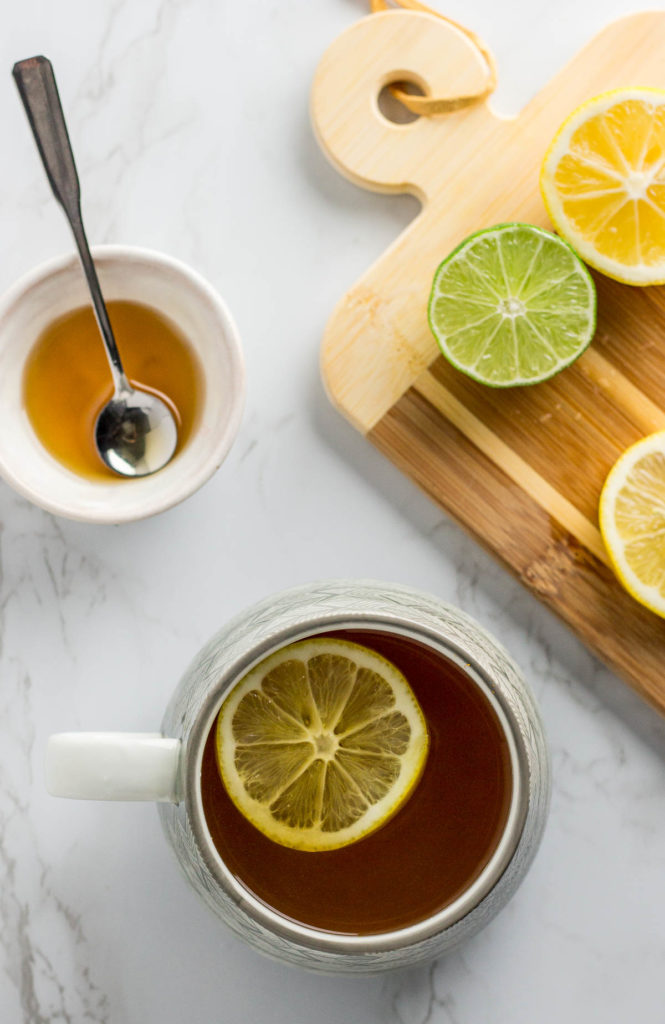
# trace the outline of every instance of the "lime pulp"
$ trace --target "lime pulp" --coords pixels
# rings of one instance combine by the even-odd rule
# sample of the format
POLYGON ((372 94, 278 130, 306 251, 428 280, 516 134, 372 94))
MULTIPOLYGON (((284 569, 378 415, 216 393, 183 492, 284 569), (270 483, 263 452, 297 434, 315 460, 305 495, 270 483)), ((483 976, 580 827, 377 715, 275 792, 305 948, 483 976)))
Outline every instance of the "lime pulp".
POLYGON ((535 225, 516 223, 499 225, 468 236, 440 265, 435 273, 429 305, 429 324, 444 356, 458 369, 480 382, 497 388, 524 385, 546 380, 573 362, 589 344, 596 326, 596 291, 590 273, 572 248, 559 237, 535 225))

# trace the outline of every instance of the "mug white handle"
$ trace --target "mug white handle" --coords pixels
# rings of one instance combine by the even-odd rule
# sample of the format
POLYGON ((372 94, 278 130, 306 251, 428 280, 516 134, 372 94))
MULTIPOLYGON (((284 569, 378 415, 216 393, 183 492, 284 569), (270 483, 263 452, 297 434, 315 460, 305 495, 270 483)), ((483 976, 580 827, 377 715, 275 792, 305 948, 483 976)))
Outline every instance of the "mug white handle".
POLYGON ((87 733, 64 733, 52 735, 47 744, 45 769, 46 787, 51 795, 70 798, 103 800, 178 802, 178 771, 181 742, 177 739, 167 738, 158 733, 130 733, 91 732, 87 733))

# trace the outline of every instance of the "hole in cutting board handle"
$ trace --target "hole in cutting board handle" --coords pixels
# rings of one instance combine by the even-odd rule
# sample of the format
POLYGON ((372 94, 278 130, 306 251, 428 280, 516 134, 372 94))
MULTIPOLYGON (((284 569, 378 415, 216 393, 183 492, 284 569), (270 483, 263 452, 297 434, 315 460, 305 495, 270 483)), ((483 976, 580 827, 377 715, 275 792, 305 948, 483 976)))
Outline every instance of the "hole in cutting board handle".
POLYGON ((389 123, 401 125, 411 123, 420 119, 420 115, 409 110, 390 90, 390 86, 396 85, 411 95, 426 96, 427 94, 419 82, 396 75, 387 82, 380 91, 377 98, 377 105, 380 113, 389 123))

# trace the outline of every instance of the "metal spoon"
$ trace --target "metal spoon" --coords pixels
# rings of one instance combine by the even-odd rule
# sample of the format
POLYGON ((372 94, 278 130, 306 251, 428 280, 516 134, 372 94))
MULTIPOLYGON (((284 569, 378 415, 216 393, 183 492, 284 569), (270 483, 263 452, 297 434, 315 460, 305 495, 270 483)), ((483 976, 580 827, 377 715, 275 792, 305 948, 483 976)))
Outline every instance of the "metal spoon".
POLYGON ((51 62, 42 55, 15 63, 13 73, 52 191, 65 212, 73 233, 92 299, 95 315, 106 349, 114 384, 114 395, 99 413, 95 427, 95 441, 100 455, 107 466, 120 475, 135 477, 144 476, 162 468, 172 458, 177 442, 177 427, 170 409, 156 396, 132 387, 124 372, 84 230, 80 206, 80 185, 51 62))

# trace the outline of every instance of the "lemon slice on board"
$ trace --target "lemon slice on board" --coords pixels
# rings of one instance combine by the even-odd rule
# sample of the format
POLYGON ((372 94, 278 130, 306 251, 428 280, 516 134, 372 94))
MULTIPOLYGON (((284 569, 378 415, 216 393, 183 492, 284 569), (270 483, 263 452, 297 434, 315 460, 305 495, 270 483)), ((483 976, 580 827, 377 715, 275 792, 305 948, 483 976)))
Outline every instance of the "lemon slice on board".
POLYGON ((567 243, 549 231, 530 224, 509 223, 482 230, 468 237, 440 264, 434 276, 428 311, 430 327, 444 355, 452 365, 477 381, 497 388, 532 384, 548 379, 575 360, 589 344, 596 326, 596 290, 587 268, 567 243))
POLYGON ((601 272, 622 282, 635 285, 665 283, 665 90, 647 89, 627 89, 609 92, 588 101, 573 112, 560 128, 547 153, 541 170, 541 189, 549 215, 558 232, 572 244, 584 260, 601 272))
POLYGON ((599 510, 600 529, 614 569, 620 581, 635 599, 661 616, 665 617, 665 432, 658 432, 643 439, 632 446, 621 456, 608 475, 601 494, 599 510))
POLYGON ((400 808, 418 782, 427 756, 428 736, 424 716, 404 676, 387 660, 363 646, 337 639, 318 638, 289 644, 260 663, 239 682, 221 707, 216 734, 217 761, 226 790, 241 813, 266 836, 280 844, 301 850, 320 851, 346 846, 380 827, 400 808))

